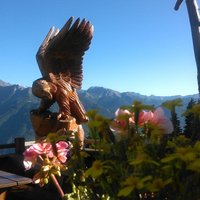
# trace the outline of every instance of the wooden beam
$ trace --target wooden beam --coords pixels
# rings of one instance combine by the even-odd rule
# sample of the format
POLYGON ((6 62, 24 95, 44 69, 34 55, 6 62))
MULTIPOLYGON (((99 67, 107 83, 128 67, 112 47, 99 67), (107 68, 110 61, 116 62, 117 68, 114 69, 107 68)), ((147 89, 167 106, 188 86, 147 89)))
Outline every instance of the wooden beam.
MULTIPOLYGON (((189 18, 191 30, 193 45, 193 47, 195 58, 197 69, 197 77, 199 93, 200 93, 200 26, 200 19, 199 10, 197 2, 197 0, 186 0, 186 4, 189 18)), ((175 7, 175 10, 179 10, 178 9, 180 5, 183 1, 184 0, 177 0, 175 7)))

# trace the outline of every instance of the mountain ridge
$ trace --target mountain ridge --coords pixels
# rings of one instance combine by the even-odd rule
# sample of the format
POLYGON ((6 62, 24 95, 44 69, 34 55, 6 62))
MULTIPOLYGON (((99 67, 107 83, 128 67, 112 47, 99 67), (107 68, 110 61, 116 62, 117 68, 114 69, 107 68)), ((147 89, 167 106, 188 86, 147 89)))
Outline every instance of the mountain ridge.
MULTIPOLYGON (((32 109, 36 109, 39 105, 39 99, 32 95, 31 87, 25 87, 15 84, 13 85, 0 80, 0 143, 9 143, 13 141, 15 137, 25 137, 26 140, 34 140, 34 134, 31 123, 29 118, 29 114, 32 109)), ((160 106, 164 101, 171 100, 177 98, 181 98, 183 101, 183 107, 177 109, 180 114, 186 107, 188 103, 191 99, 198 100, 198 94, 182 96, 181 95, 169 96, 141 95, 143 94, 132 92, 120 92, 110 89, 102 87, 96 87, 92 86, 86 90, 79 90, 78 93, 80 99, 86 110, 86 111, 94 109, 99 111, 103 115, 107 117, 113 117, 116 110, 118 108, 125 105, 131 105, 135 99, 145 104, 152 105, 156 107, 160 106)), ((52 109, 57 109, 54 105, 52 109)))

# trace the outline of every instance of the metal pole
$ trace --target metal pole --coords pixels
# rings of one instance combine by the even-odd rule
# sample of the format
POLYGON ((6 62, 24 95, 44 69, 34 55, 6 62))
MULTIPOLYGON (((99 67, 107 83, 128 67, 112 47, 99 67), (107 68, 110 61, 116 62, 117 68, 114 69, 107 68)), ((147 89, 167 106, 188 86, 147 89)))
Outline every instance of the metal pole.
MULTIPOLYGON (((199 10, 197 2, 197 0, 186 0, 186 4, 189 18, 191 30, 192 38, 193 42, 193 46, 195 57, 197 68, 197 76, 198 84, 199 94, 200 92, 200 19, 199 10)), ((177 0, 176 4, 174 9, 177 10, 179 9, 179 7, 183 1, 184 0, 177 0)))

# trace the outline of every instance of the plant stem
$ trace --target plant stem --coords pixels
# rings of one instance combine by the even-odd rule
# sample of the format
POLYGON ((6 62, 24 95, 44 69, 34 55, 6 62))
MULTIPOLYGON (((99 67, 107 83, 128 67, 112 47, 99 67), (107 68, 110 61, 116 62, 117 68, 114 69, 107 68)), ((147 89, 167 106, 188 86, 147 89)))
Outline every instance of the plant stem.
POLYGON ((59 193, 62 199, 64 197, 64 193, 61 187, 56 178, 54 174, 52 174, 50 175, 53 182, 59 193))

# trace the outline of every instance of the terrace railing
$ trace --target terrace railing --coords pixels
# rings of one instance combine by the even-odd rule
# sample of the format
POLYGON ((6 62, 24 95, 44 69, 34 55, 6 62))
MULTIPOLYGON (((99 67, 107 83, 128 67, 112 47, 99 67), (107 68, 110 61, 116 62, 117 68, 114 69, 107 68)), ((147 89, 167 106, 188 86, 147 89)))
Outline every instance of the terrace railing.
POLYGON ((3 149, 15 149, 15 153, 17 154, 21 154, 25 151, 26 147, 27 147, 33 144, 36 141, 25 141, 25 138, 21 137, 17 137, 19 138, 15 138, 13 143, 7 144, 0 144, 0 150, 3 149))

